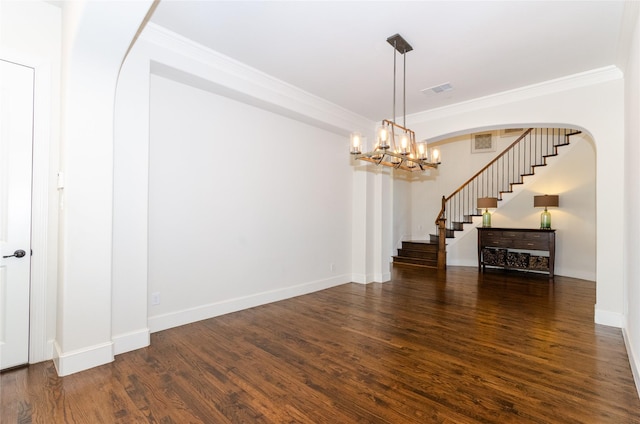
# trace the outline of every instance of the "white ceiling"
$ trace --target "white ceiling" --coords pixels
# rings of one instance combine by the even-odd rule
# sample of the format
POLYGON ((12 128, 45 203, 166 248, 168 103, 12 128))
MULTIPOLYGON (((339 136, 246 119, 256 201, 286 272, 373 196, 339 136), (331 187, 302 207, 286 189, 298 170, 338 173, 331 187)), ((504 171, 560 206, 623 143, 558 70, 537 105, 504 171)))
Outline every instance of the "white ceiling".
MULTIPOLYGON (((407 65, 406 90, 407 115, 614 64, 621 35, 624 1, 263 1, 206 1, 162 0, 152 16, 151 21, 228 56, 370 119, 378 120, 392 116, 393 60, 394 49, 385 40, 398 32, 411 44, 414 50, 406 54, 407 65), (450 82, 454 90, 438 94, 423 94, 420 90, 450 82)), ((398 80, 397 116, 402 116, 401 79, 398 80)), ((403 58, 399 55, 399 74, 403 58)))

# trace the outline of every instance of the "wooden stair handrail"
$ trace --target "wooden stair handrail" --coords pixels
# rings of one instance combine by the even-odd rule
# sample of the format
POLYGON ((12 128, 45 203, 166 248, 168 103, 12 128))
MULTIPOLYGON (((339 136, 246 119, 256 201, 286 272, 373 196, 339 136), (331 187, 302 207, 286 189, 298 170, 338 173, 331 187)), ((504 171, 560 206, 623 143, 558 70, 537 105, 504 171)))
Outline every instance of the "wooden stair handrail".
POLYGON ((435 221, 435 223, 437 226, 440 220, 444 219, 445 209, 445 203, 455 195, 458 193, 473 180, 495 163, 506 154, 517 144, 533 130, 533 128, 529 128, 519 137, 516 140, 485 166, 475 174, 466 181, 459 187, 450 195, 446 199, 443 195, 443 200, 441 209, 435 221))

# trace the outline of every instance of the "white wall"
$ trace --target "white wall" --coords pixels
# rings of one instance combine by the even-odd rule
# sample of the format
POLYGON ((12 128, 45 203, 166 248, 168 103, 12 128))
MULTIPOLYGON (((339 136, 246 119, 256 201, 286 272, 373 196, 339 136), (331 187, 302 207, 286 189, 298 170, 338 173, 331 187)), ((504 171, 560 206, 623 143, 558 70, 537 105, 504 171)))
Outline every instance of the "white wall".
POLYGON ((60 375, 66 375, 112 361, 114 356, 112 330, 112 246, 113 194, 114 102, 119 71, 126 54, 145 16, 152 4, 151 0, 134 2, 63 2, 61 153, 60 169, 64 174, 64 188, 61 192, 59 218, 59 259, 57 322, 54 349, 54 362, 60 375))
POLYGON ((389 256, 397 255, 397 248, 401 248, 401 242, 414 239, 424 240, 427 236, 423 235, 414 237, 411 230, 413 221, 412 213, 413 209, 412 205, 414 200, 411 194, 414 186, 410 179, 404 177, 398 173, 403 171, 394 171, 393 188, 393 245, 389 256))
POLYGON ((373 201, 381 179, 367 172, 354 172, 348 152, 348 132, 355 127, 366 133, 374 123, 158 27, 148 24, 126 59, 118 82, 114 148, 113 296, 112 304, 114 352, 120 353, 146 346, 150 332, 305 293, 349 281, 368 282, 373 275, 376 249, 366 235, 373 222, 370 203, 380 210, 383 203, 373 201), (230 160, 214 155, 209 149, 236 148, 241 158, 230 160), (175 187, 183 205, 164 195, 164 187, 175 187), (178 271, 187 275, 186 289, 169 276, 178 271), (195 170, 203 177, 186 182, 177 176, 195 170), (150 305, 150 293, 160 293, 161 305, 150 305), (155 119, 150 122, 150 86, 157 88, 151 93, 155 119), (178 220, 163 212, 178 206, 178 220), (189 266, 176 267, 176 256, 189 262, 189 266), (210 156, 200 155, 196 148, 208 149, 210 156), (180 158, 185 163, 166 163, 180 158), (211 113, 198 113, 203 108, 211 113), (180 164, 179 172, 171 171, 180 164), (181 230, 172 230, 177 223, 181 230))
POLYGON ((161 304, 148 306, 151 331, 167 328, 273 299, 324 288, 351 281, 351 168, 344 137, 216 94, 161 77, 152 75, 151 82, 150 158, 149 167, 149 293, 160 293, 161 304))
POLYGON ((625 294, 626 298, 624 310, 626 327, 624 333, 627 349, 637 388, 640 395, 640 308, 640 252, 640 219, 638 215, 640 208, 640 130, 640 12, 637 4, 634 11, 628 10, 628 16, 633 18, 631 24, 635 26, 628 56, 628 60, 625 70, 625 116, 626 120, 625 149, 625 165, 624 218, 625 240, 624 244, 625 276, 625 294))
POLYGON ((149 77, 150 67, 149 60, 144 53, 144 43, 137 42, 133 46, 121 69, 116 93, 114 119, 114 157, 112 255, 112 335, 114 343, 114 354, 119 354, 147 346, 151 343, 147 317, 148 235, 148 167, 149 145, 149 77))

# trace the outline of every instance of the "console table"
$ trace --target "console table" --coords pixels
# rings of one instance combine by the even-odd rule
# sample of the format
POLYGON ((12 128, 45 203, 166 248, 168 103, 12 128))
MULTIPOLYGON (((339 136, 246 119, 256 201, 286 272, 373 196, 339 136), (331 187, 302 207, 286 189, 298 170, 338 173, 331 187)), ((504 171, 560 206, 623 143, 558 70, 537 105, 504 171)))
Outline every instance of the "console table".
POLYGON ((494 228, 478 227, 478 267, 481 272, 488 266, 499 267, 503 268, 545 272, 549 274, 549 279, 553 279, 554 275, 555 249, 555 230, 512 228, 494 228), (547 253, 546 255, 536 256, 538 251, 547 253))

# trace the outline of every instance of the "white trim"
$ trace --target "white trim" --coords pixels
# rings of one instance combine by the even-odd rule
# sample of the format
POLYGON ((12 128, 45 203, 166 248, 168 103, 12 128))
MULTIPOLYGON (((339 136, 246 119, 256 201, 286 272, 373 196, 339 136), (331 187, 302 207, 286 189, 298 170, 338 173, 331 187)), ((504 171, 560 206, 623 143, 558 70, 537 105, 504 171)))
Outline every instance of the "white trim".
POLYGON ((595 323, 598 324, 619 328, 623 328, 623 315, 619 313, 598 309, 597 304, 595 308, 594 319, 595 323))
POLYGON ((439 119, 473 111, 479 109, 521 101, 554 93, 610 81, 623 79, 623 72, 615 66, 609 66, 567 76, 490 95, 451 105, 420 112, 407 116, 408 126, 430 120, 439 119))
POLYGON ((48 246, 49 216, 50 157, 51 111, 51 68, 50 63, 36 65, 35 70, 34 122, 32 182, 32 249, 34 253, 31 259, 30 342, 29 363, 36 363, 52 358, 53 352, 47 338, 47 279, 49 255, 56 255, 57 251, 51 252, 48 246))
POLYGON ((148 328, 146 328, 120 335, 112 336, 114 355, 117 355, 135 350, 137 349, 146 347, 150 345, 150 331, 148 328))
POLYGON ((260 293, 253 295, 226 300, 183 310, 149 317, 148 322, 149 328, 152 333, 214 317, 262 305, 298 296, 341 285, 349 282, 349 276, 345 275, 341 275, 336 277, 260 293))
POLYGON ((152 59, 152 73, 163 76, 250 104, 345 136, 355 130, 365 132, 375 127, 374 122, 364 117, 249 66, 206 47, 153 23, 148 23, 139 38, 162 48, 163 52, 152 59), (178 59, 168 60, 166 53, 179 55, 178 59))
MULTIPOLYGON (((49 256, 57 257, 57 251, 50 248, 48 235, 52 227, 57 228, 57 218, 50 223, 49 216, 50 211, 49 192, 51 163, 50 162, 51 146, 57 146, 57 140, 52 140, 51 127, 52 68, 51 63, 21 52, 5 49, 0 52, 0 58, 29 67, 34 69, 33 134, 31 243, 31 249, 34 253, 31 260, 30 295, 29 364, 51 359, 53 355, 53 346, 47 335, 47 284, 56 287, 55 281, 49 281, 48 275, 55 275, 49 268, 49 256)), ((52 212, 58 215, 55 206, 52 212)))
POLYGON ((623 340, 624 340, 631 369, 634 380, 639 397, 640 397, 640 358, 638 358, 632 347, 633 345, 630 339, 630 335, 625 326, 622 328, 623 340))
POLYGON ((376 273, 374 276, 373 282, 383 283, 385 282, 389 282, 391 279, 391 273, 389 272, 385 272, 381 273, 376 273))
POLYGON ((54 347, 55 352, 54 361, 58 376, 62 377, 108 363, 114 361, 113 350, 113 343, 109 342, 83 348, 61 354, 61 349, 56 341, 54 347))
POLYGON ((351 276, 351 282, 357 283, 360 284, 367 284, 369 281, 368 282, 367 277, 365 274, 357 273, 353 273, 351 276))
POLYGON ((375 273, 364 274, 358 273, 352 273, 351 276, 351 282, 359 284, 363 284, 366 285, 374 282, 384 282, 390 281, 390 273, 377 274, 375 273), (384 281, 385 276, 388 277, 384 281))

